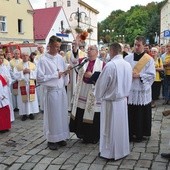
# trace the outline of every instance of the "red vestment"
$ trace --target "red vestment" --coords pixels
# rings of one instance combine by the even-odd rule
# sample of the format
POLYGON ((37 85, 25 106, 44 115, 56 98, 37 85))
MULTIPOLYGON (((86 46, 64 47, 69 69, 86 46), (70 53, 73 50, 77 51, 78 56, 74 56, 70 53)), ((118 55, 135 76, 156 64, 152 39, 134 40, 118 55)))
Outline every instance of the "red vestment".
MULTIPOLYGON (((0 108, 0 131, 3 130, 7 130, 11 128, 11 124, 10 113, 9 105, 5 105, 7 106, 0 108)), ((5 79, 0 75, 0 80, 2 84, 3 87, 7 85, 7 83, 5 79)))

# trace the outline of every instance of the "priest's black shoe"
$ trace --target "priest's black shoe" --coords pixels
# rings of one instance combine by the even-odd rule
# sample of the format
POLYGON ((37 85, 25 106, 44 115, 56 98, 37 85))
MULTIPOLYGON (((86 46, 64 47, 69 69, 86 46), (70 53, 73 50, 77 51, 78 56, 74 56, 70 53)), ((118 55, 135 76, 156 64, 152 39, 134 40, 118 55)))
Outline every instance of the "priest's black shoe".
POLYGON ((111 159, 103 157, 102 157, 100 152, 99 151, 98 156, 99 158, 104 159, 108 161, 111 160, 115 160, 113 158, 111 159))
POLYGON ((34 120, 34 115, 32 114, 30 114, 29 117, 31 120, 34 120))
POLYGON ((47 144, 50 150, 57 150, 58 148, 57 143, 49 142, 47 143, 49 144, 47 144))
POLYGON ((15 112, 19 111, 19 109, 17 108, 15 108, 14 111, 15 112))
POLYGON ((56 143, 60 146, 66 146, 67 145, 66 140, 65 142, 64 140, 56 143))
POLYGON ((4 133, 9 132, 9 130, 1 130, 0 133, 4 133))
POLYGON ((161 157, 168 159, 170 159, 170 153, 163 153, 162 152, 161 157))
POLYGON ((23 121, 25 121, 27 119, 27 115, 23 115, 21 119, 23 121))
POLYGON ((148 140, 148 138, 144 137, 140 138, 132 138, 130 139, 134 142, 140 143, 140 142, 148 140))

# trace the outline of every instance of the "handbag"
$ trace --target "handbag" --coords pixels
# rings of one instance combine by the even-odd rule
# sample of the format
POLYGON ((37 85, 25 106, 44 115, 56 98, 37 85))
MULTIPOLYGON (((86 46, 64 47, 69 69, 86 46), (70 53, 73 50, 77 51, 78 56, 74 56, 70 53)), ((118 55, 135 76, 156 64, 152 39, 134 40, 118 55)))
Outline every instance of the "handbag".
MULTIPOLYGON (((159 71, 160 78, 163 79, 164 79, 165 75, 165 71, 164 70, 160 70, 162 71, 159 71)), ((160 64, 160 58, 158 58, 159 66, 160 64)))
POLYGON ((159 71, 160 78, 163 79, 164 79, 165 75, 165 74, 164 70, 160 70, 162 71, 159 71))

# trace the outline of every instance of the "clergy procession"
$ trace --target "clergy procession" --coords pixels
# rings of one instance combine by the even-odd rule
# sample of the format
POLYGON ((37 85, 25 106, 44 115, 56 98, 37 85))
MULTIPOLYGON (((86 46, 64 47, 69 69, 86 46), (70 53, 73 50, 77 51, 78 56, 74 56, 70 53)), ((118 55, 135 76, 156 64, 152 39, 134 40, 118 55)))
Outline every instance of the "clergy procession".
MULTIPOLYGON (((137 36, 134 40, 134 45, 131 49, 129 45, 115 42, 108 47, 103 47, 99 50, 97 45, 84 46, 84 42, 78 34, 76 38, 72 43, 72 46, 69 52, 60 51, 60 47, 62 43, 61 39, 54 35, 49 38, 48 46, 44 48, 42 45, 38 45, 37 50, 30 55, 28 52, 22 52, 18 49, 14 49, 12 58, 8 58, 2 49, 0 49, 0 135, 6 133, 10 133, 15 125, 16 114, 19 114, 19 121, 23 121, 30 124, 37 119, 39 114, 43 114, 43 134, 46 141, 47 149, 54 150, 58 150, 62 147, 66 147, 69 143, 70 134, 75 134, 77 138, 82 144, 91 145, 95 144, 99 145, 98 157, 107 160, 118 160, 126 157, 131 154, 131 143, 142 143, 149 140, 152 136, 152 110, 159 106, 156 105, 161 97, 165 100, 162 105, 168 105, 170 101, 170 43, 166 44, 164 52, 163 47, 155 46, 150 48, 150 52, 145 51, 146 41, 143 36, 137 36), (164 71, 164 77, 159 73, 164 71)), ((166 116, 170 115, 170 112, 162 112, 166 116)), ((166 157, 166 153, 161 156, 166 157)))

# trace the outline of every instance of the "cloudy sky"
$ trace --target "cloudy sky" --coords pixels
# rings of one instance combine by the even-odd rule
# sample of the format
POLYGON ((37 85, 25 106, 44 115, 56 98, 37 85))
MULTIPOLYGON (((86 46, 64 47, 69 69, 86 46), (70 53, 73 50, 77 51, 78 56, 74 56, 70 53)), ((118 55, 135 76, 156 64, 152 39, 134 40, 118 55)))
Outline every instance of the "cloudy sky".
MULTIPOLYGON (((124 11, 130 10, 131 6, 140 5, 145 5, 149 3, 154 1, 155 2, 160 2, 164 0, 120 0, 116 1, 112 0, 82 0, 91 6, 96 9, 100 12, 98 15, 98 21, 101 21, 105 19, 113 10, 117 10, 120 9, 124 11)), ((31 3, 34 9, 40 8, 44 8, 46 0, 30 0, 31 3)))

